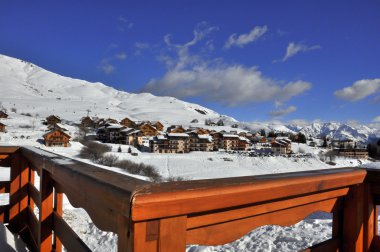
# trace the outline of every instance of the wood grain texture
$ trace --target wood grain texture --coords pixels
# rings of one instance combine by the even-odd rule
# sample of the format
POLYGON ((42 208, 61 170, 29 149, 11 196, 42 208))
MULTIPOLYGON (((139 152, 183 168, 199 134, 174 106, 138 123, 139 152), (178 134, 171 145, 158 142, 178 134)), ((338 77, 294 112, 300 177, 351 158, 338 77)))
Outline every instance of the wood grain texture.
POLYGON ((332 212, 336 206, 338 199, 328 199, 330 200, 321 201, 309 204, 286 209, 237 220, 213 225, 192 229, 188 230, 186 243, 189 244, 212 245, 216 245, 228 243, 236 240, 256 228, 265 225, 275 225, 288 226, 297 223, 315 211, 319 211, 332 212))
POLYGON ((159 231, 159 252, 183 251, 185 251, 186 247, 186 216, 179 216, 177 217, 166 218, 160 220, 159 231))
POLYGON ((131 237, 133 237, 133 250, 131 251, 138 252, 154 252, 158 251, 158 240, 152 240, 150 241, 146 240, 147 232, 147 223, 145 222, 137 222, 132 224, 132 230, 131 237))
POLYGON ((52 220, 53 216, 53 182, 50 177, 50 174, 45 170, 43 170, 40 181, 41 205, 39 213, 40 229, 41 234, 40 235, 40 252, 50 252, 52 249, 52 238, 53 224, 52 220))
POLYGON ((237 219, 244 218, 256 215, 268 213, 273 212, 280 210, 308 204, 319 201, 336 198, 344 196, 348 193, 349 188, 343 188, 335 190, 304 196, 296 197, 288 199, 275 201, 261 204, 256 204, 252 206, 244 206, 236 209, 230 208, 216 212, 195 214, 188 217, 187 226, 188 229, 218 223, 225 222, 237 219))

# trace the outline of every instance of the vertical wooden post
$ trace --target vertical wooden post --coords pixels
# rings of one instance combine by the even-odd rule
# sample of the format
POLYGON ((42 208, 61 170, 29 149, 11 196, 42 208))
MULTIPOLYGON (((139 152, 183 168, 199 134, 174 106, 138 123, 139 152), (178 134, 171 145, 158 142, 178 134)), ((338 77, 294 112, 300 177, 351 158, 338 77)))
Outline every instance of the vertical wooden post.
POLYGON ((17 233, 25 226, 26 222, 27 214, 26 209, 28 206, 28 192, 29 170, 27 160, 21 156, 18 152, 13 154, 11 161, 10 181, 9 216, 9 227, 12 232, 17 233))
POLYGON ((131 229, 129 220, 126 216, 122 215, 119 215, 118 218, 118 251, 132 251, 132 246, 130 237, 131 237, 130 229, 131 229))
POLYGON ((9 229, 13 232, 17 232, 18 227, 17 229, 18 224, 16 219, 19 213, 19 194, 18 194, 20 187, 20 157, 19 153, 14 153, 11 158, 10 180, 9 211, 9 229))
MULTIPOLYGON (((54 209, 55 213, 61 217, 62 217, 63 209, 63 193, 57 192, 55 189, 54 192, 54 209)), ((57 252, 61 252, 62 250, 62 243, 55 233, 54 235, 54 243, 55 251, 57 252)))
MULTIPOLYGON (((29 184, 34 186, 35 182, 35 172, 30 166, 29 173, 29 184)), ((34 205, 35 206, 34 202, 30 196, 29 194, 28 200, 28 204, 30 208, 33 212, 34 209, 34 205)))
POLYGON ((376 221, 377 219, 375 215, 376 211, 376 206, 374 203, 373 194, 372 196, 371 188, 370 184, 363 184, 364 189, 364 194, 363 198, 364 202, 363 208, 364 206, 364 251, 370 251, 370 250, 373 245, 374 239, 377 234, 376 232, 375 234, 376 226, 376 221))
MULTIPOLYGON (((158 251, 158 236, 153 239, 148 239, 149 229, 147 222, 143 221, 143 222, 132 223, 132 230, 131 237, 133 237, 133 242, 132 246, 133 248, 132 252, 154 252, 158 251)), ((157 233, 158 234, 158 230, 157 233)))
POLYGON ((160 220, 159 233, 159 252, 185 251, 186 247, 186 234, 187 216, 179 216, 177 217, 166 218, 160 220))
POLYGON ((354 252, 366 251, 370 251, 374 241, 376 228, 375 206, 371 191, 370 185, 363 183, 363 184, 355 186, 351 188, 348 196, 345 200, 344 207, 343 239, 343 251, 347 252, 356 251, 354 252))
POLYGON ((41 204, 41 208, 39 214, 39 218, 41 227, 40 228, 40 252, 48 252, 52 251, 52 231, 53 197, 53 186, 52 181, 48 172, 41 168, 40 182, 41 204))

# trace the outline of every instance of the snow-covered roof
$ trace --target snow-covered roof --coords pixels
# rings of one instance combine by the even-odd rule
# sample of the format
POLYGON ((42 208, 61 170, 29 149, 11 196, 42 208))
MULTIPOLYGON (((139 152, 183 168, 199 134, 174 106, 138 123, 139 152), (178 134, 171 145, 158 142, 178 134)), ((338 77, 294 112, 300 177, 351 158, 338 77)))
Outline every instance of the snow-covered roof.
POLYGON ((250 142, 249 139, 248 139, 245 137, 240 136, 239 139, 239 140, 244 141, 246 141, 248 144, 250 142))
POLYGON ((223 137, 234 138, 239 138, 239 136, 238 135, 230 134, 223 134, 223 137))
POLYGON ((107 129, 119 129, 124 127, 124 126, 117 124, 109 124, 109 126, 107 126, 107 129))
POLYGON ((185 133, 168 133, 168 135, 167 133, 168 137, 189 137, 189 135, 185 133))
POLYGON ((121 130, 121 132, 131 132, 135 130, 132 128, 127 128, 129 127, 126 128, 121 130))
POLYGON ((157 135, 157 139, 160 140, 165 140, 168 138, 164 135, 157 135))

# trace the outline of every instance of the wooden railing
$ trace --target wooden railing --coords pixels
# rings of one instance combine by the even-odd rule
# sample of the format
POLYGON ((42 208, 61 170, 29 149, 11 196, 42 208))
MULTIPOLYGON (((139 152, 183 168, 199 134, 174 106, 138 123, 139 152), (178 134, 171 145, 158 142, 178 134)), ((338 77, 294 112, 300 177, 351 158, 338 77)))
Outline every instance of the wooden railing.
POLYGON ((118 251, 184 251, 186 244, 217 245, 233 241, 243 236, 255 228, 266 224, 287 225, 296 223, 315 211, 333 212, 333 226, 331 239, 306 250, 307 251, 380 251, 380 239, 378 234, 376 205, 380 205, 380 170, 346 168, 259 176, 193 181, 173 182, 154 184, 37 149, 20 147, 0 147, 0 166, 10 167, 10 181, 0 182, 0 193, 10 192, 9 205, 0 207, 0 221, 7 223, 10 230, 20 235, 32 251, 61 251, 63 246, 69 251, 91 251, 62 218, 62 193, 66 195, 73 206, 84 208, 98 228, 118 234, 118 251), (40 176, 39 189, 34 186, 35 172, 40 176), (38 209, 38 216, 35 215, 35 205, 38 209))

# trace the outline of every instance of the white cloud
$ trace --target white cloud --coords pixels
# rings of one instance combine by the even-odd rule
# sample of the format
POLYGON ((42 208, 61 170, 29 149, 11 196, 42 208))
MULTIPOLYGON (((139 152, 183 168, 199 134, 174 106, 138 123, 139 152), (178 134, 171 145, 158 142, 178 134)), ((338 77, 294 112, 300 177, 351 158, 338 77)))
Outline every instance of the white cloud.
POLYGON ((192 40, 183 44, 172 44, 170 35, 165 36, 164 40, 168 48, 168 52, 159 56, 159 60, 167 65, 168 70, 162 78, 150 80, 142 90, 146 92, 150 92, 160 95, 165 95, 174 96, 179 98, 190 97, 199 97, 225 105, 230 106, 236 106, 256 102, 284 102, 302 93, 311 88, 311 83, 303 81, 290 82, 285 84, 265 76, 259 71, 257 67, 247 67, 237 64, 226 64, 220 59, 205 60, 201 55, 189 53, 191 48, 195 45, 203 40, 215 28, 206 26, 197 27, 194 31, 194 36, 192 40))
POLYGON ((129 29, 131 29, 134 25, 135 24, 126 18, 122 16, 119 16, 118 20, 120 25, 118 27, 119 30, 123 32, 124 32, 126 28, 129 29))
POLYGON ((377 122, 380 123, 380 116, 378 116, 374 118, 373 121, 373 122, 377 122))
POLYGON ((230 48, 231 46, 244 47, 245 45, 255 41, 267 32, 267 26, 256 26, 248 33, 238 35, 235 33, 231 35, 228 39, 225 44, 225 48, 230 48))
POLYGON ((288 107, 283 109, 279 109, 274 111, 270 111, 269 114, 270 116, 275 117, 283 116, 296 111, 298 109, 294 106, 290 106, 288 107))
POLYGON ((148 43, 138 42, 136 42, 134 46, 139 49, 148 49, 150 46, 148 43))
POLYGON ((373 94, 380 92, 380 78, 376 78, 378 79, 365 79, 356 81, 352 86, 349 86, 344 88, 340 90, 335 91, 334 94, 337 97, 341 99, 350 101, 351 102, 357 101, 365 98, 373 94))
POLYGON ((99 69, 104 73, 108 75, 114 72, 115 68, 115 66, 109 63, 110 62, 106 59, 103 59, 100 64, 99 69))
POLYGON ((121 52, 117 54, 116 53, 115 57, 120 60, 125 60, 127 58, 127 54, 125 52, 121 52))
POLYGON ((308 46, 301 43, 295 44, 297 43, 292 42, 288 44, 288 45, 285 56, 283 57, 282 61, 285 61, 292 57, 301 52, 305 52, 313 50, 316 50, 321 48, 321 46, 319 45, 308 46))

